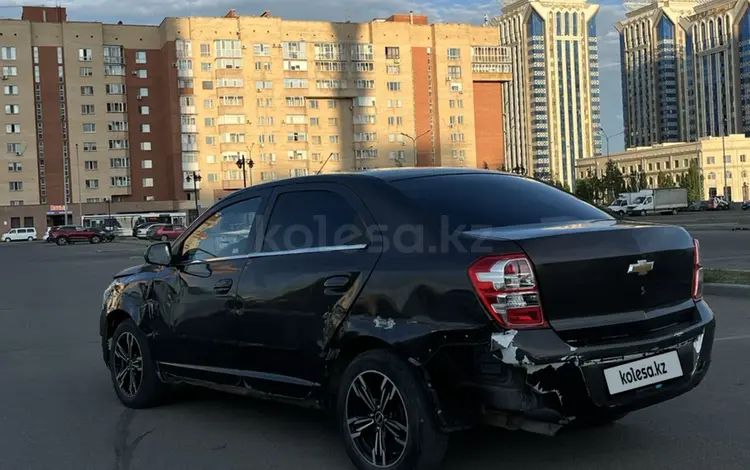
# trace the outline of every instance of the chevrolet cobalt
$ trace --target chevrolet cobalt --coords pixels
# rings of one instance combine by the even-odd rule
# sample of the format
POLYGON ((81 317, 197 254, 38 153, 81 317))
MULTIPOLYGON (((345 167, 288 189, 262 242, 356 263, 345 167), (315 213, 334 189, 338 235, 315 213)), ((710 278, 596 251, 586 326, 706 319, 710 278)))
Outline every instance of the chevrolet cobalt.
POLYGON ((356 469, 430 470, 439 467, 451 432, 483 423, 553 435, 564 426, 608 424, 631 412, 687 393, 701 382, 709 368, 715 325, 713 313, 702 297, 703 276, 698 243, 681 227, 618 220, 570 194, 530 178, 491 171, 435 168, 386 170, 295 178, 252 186, 220 200, 171 243, 155 243, 146 250, 144 264, 120 271, 104 293, 100 324, 102 350, 118 399, 129 408, 148 408, 163 402, 175 384, 197 385, 252 396, 318 406, 334 416, 345 448, 356 469))

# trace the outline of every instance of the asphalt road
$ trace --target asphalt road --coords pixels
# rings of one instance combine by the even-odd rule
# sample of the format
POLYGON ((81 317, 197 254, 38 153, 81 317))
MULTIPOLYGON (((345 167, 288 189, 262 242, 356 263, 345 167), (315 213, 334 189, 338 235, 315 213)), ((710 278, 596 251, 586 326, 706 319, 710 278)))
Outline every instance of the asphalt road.
MULTIPOLYGON (((0 470, 138 470, 173 469, 190 470, 279 469, 334 470, 351 468, 335 433, 323 417, 316 412, 212 393, 198 393, 156 410, 128 411, 117 401, 100 355, 97 320, 103 291, 114 271, 137 262, 144 248, 128 244, 55 246, 36 244, 0 245, 0 257, 3 261, 0 294, 0 470)), ((750 456, 750 370, 750 310, 746 299, 708 298, 718 317, 718 339, 714 348, 714 362, 706 380, 695 391, 671 401, 631 415, 612 427, 588 431, 578 431, 553 438, 486 428, 454 435, 444 469, 466 470, 496 468, 619 469, 746 469, 750 456)))

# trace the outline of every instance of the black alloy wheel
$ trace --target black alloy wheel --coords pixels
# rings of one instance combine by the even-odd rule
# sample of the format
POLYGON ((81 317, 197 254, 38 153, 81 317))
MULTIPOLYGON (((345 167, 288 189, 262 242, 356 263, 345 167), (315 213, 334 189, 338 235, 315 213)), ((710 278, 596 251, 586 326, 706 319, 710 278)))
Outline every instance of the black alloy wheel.
POLYGON ((125 331, 115 340, 113 349, 114 355, 112 365, 117 387, 122 395, 130 399, 134 398, 137 394, 140 388, 143 378, 143 356, 138 342, 133 333, 125 331))
POLYGON ((434 405, 425 382, 418 370, 390 351, 377 349, 365 352, 353 360, 340 377, 336 399, 336 418, 348 456, 358 470, 386 469, 393 470, 435 470, 439 467, 447 449, 448 435, 441 431, 437 422, 434 405))
POLYGON ((126 319, 117 326, 109 345, 109 366, 113 386, 118 397, 125 406, 136 409, 149 408, 160 404, 168 397, 169 385, 161 381, 158 375, 156 365, 152 359, 146 338, 131 319, 126 319))

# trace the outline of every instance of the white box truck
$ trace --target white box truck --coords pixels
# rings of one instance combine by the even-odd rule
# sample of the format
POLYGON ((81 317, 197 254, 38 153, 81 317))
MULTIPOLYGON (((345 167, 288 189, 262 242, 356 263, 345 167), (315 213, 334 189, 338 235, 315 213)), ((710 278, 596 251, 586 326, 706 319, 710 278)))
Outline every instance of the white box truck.
POLYGON ((612 212, 622 215, 626 215, 628 205, 632 205, 635 199, 640 196, 646 194, 642 191, 634 192, 620 193, 617 198, 607 208, 612 212))
POLYGON ((633 203, 627 206, 627 212, 630 216, 634 214, 641 215, 645 215, 653 213, 662 214, 666 213, 677 214, 678 211, 688 208, 688 194, 686 188, 661 188, 655 189, 643 190, 633 202, 633 203))

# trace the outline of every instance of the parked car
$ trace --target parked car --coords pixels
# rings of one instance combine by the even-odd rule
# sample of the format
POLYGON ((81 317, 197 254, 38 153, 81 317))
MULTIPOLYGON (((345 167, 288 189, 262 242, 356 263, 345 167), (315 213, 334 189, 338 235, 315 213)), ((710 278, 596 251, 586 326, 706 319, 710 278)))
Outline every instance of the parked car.
POLYGON ((708 210, 709 201, 705 200, 701 200, 703 201, 692 201, 688 207, 687 211, 703 211, 708 210))
POLYGON ((709 199, 707 207, 708 210, 727 210, 731 209, 731 205, 721 196, 716 196, 718 197, 713 197, 709 199))
POLYGON ((564 191, 523 176, 477 170, 422 168, 311 176, 269 182, 235 192, 215 204, 172 243, 154 243, 145 251, 145 264, 119 271, 104 293, 100 320, 101 348, 118 399, 129 408, 147 408, 163 402, 172 384, 197 384, 242 394, 314 405, 329 410, 342 434, 343 445, 356 468, 436 469, 445 453, 448 433, 484 423, 554 433, 569 423, 601 424, 686 393, 703 381, 709 367, 715 328, 714 315, 702 297, 703 277, 698 244, 683 227, 618 220, 564 191), (525 195, 499 209, 475 202, 504 200, 510 194, 525 195))
POLYGON ((101 242, 111 242, 115 240, 116 236, 115 231, 111 229, 104 228, 98 227, 93 227, 89 229, 94 232, 98 232, 101 236, 101 242))
POLYGON ((34 227, 28 228, 14 228, 2 234, 1 238, 4 242, 8 243, 14 241, 32 241, 37 240, 37 233, 34 227))
POLYGON ((174 240, 185 231, 185 227, 181 225, 176 225, 168 224, 166 225, 160 225, 152 226, 148 231, 146 237, 150 240, 156 240, 165 241, 174 240))
POLYGON ((50 238, 53 239, 56 244, 61 246, 71 244, 69 243, 88 242, 94 244, 100 243, 104 240, 105 236, 100 229, 96 228, 75 226, 64 226, 53 229, 50 233, 50 238))
POLYGON ((167 224, 153 223, 152 224, 140 225, 136 232, 136 236, 138 239, 147 240, 148 238, 148 233, 151 229, 162 225, 166 225, 167 224))

